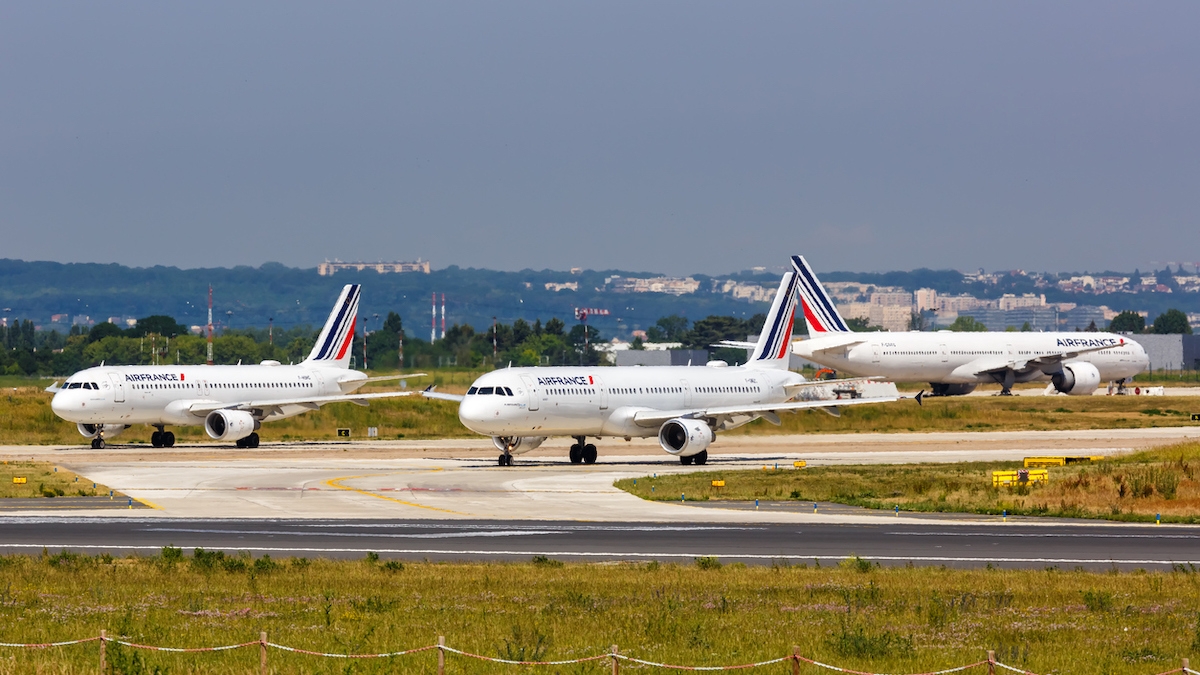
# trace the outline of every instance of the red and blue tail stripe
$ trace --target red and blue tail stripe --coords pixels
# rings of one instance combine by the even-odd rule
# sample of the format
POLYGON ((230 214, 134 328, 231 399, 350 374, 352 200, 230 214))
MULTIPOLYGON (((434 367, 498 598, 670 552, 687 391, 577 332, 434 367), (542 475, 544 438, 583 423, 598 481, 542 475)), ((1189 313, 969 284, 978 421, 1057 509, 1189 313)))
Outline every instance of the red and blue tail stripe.
POLYGON ((792 256, 792 262, 799 281, 799 290, 803 304, 803 310, 810 334, 832 332, 850 332, 849 328, 836 309, 832 301, 803 256, 792 256))
POLYGON ((340 362, 346 360, 355 332, 357 313, 360 298, 361 286, 356 283, 345 286, 318 339, 307 361, 340 362))
POLYGON ((789 272, 781 279, 781 283, 749 363, 760 363, 781 364, 785 368, 789 356, 796 309, 798 275, 789 272))

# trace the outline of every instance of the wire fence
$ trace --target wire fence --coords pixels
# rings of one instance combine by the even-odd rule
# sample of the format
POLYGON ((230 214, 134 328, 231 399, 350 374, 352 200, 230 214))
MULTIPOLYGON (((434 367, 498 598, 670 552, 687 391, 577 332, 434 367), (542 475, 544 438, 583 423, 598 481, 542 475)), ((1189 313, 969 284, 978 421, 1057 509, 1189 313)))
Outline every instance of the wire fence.
MULTIPOLYGON (((395 658, 436 651, 438 675, 444 675, 447 654, 486 662, 517 666, 560 666, 605 661, 610 662, 613 675, 618 675, 622 663, 669 670, 688 671, 729 671, 753 669, 788 662, 792 664, 793 675, 798 675, 802 664, 851 675, 900 675, 857 670, 828 664, 803 656, 798 647, 794 647, 792 653, 768 660, 741 664, 710 666, 683 665, 655 662, 620 653, 617 645, 613 644, 609 652, 573 659, 549 661, 527 661, 507 659, 477 654, 454 648, 446 644, 444 637, 439 636, 437 643, 405 650, 377 653, 350 654, 321 652, 270 642, 266 632, 261 632, 258 640, 221 646, 181 648, 138 644, 108 636, 104 629, 98 636, 48 643, 0 643, 0 648, 35 649, 57 648, 94 642, 99 644, 98 664, 100 673, 107 673, 107 645, 111 643, 132 649, 173 653, 223 652, 258 646, 260 654, 260 675, 268 674, 268 653, 270 649, 318 657, 345 659, 374 659, 395 658)), ((1032 671, 1008 665, 997 660, 993 651, 988 651, 985 660, 935 671, 902 675, 945 675, 986 667, 988 675, 996 675, 997 669, 1025 675, 1038 675, 1032 671)), ((1189 659, 1183 658, 1180 667, 1152 675, 1200 675, 1200 672, 1190 669, 1189 659)))

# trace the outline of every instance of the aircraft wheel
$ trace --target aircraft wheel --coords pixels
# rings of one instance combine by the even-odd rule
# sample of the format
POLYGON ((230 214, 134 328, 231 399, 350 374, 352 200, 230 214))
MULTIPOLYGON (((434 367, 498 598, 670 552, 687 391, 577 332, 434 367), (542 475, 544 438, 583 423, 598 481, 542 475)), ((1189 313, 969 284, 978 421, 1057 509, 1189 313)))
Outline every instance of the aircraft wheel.
POLYGON ((577 444, 573 444, 570 448, 569 457, 572 464, 580 464, 583 460, 583 449, 577 444))
POLYGON ((692 457, 694 464, 698 465, 702 465, 706 464, 707 459, 708 455, 707 450, 703 450, 692 457))
POLYGON ((246 439, 247 443, 247 447, 252 448, 258 448, 260 440, 258 433, 251 433, 246 439))
POLYGON ((680 458, 681 464, 686 465, 691 465, 693 462, 693 456, 681 456, 680 458))
POLYGON ((171 448, 175 443, 175 435, 171 432, 167 431, 162 433, 161 439, 162 447, 171 448))
POLYGON ((498 466, 507 466, 507 458, 505 454, 500 454, 498 460, 498 466))
POLYGON ((151 436, 151 441, 152 447, 156 448, 160 448, 164 445, 162 436, 163 436, 162 432, 158 431, 154 431, 151 436))
POLYGON ((238 448, 247 448, 247 439, 243 438, 244 439, 239 439, 235 441, 235 446, 238 448))
POLYGON ((598 453, 596 446, 592 444, 587 444, 582 451, 582 458, 585 464, 593 464, 597 461, 598 453))
POLYGON ((105 441, 101 438, 94 438, 91 442, 92 449, 105 449, 105 441))

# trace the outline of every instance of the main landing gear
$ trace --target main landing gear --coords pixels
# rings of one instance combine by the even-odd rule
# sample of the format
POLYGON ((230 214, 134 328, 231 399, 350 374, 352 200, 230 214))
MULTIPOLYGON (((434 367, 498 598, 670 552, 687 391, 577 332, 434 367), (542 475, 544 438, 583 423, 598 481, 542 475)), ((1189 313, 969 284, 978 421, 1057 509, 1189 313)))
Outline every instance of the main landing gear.
POLYGON ((258 448, 260 440, 258 433, 252 433, 246 437, 236 441, 236 447, 241 448, 258 448))
POLYGON ((577 442, 570 447, 569 456, 571 463, 576 464, 582 463, 593 464, 597 461, 598 453, 596 446, 592 444, 586 444, 586 437, 580 436, 575 438, 577 442))
POLYGON ((156 425, 156 431, 151 434, 151 443, 154 448, 165 448, 173 447, 175 440, 175 436, 173 432, 165 431, 163 425, 156 425))
POLYGON ((708 456, 707 450, 704 450, 694 455, 688 456, 681 456, 680 458, 681 464, 686 465, 696 464, 697 465, 702 465, 706 464, 708 456))

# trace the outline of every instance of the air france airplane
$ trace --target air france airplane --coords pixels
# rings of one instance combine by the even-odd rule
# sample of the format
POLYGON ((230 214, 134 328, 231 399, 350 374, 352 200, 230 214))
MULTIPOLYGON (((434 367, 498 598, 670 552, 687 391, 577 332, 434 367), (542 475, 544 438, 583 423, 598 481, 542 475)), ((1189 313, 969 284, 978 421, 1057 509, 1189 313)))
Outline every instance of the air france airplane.
POLYGON ((732 429, 762 417, 778 425, 780 412, 897 400, 895 396, 846 400, 793 401, 805 386, 820 385, 787 370, 796 302, 797 275, 789 272, 784 276, 753 353, 747 365, 730 367, 723 361, 712 361, 702 367, 525 367, 496 370, 477 379, 463 396, 426 391, 424 396, 459 402, 459 419, 475 433, 491 436, 500 454, 499 465, 512 466, 513 456, 536 448, 550 436, 574 436, 569 456, 572 463, 595 463, 598 453, 596 446, 586 442, 588 437, 657 437, 662 448, 685 464, 705 464, 717 431, 732 429))
POLYGON ((793 265, 799 281, 799 290, 810 339, 794 343, 794 352, 807 359, 842 372, 877 376, 904 382, 930 382, 934 395, 962 395, 974 390, 979 383, 999 383, 1007 396, 1015 383, 1048 379, 1055 391, 1071 395, 1091 395, 1103 380, 1123 382, 1148 368, 1148 356, 1139 343, 1113 333, 1017 332, 851 332, 805 258, 793 255, 793 265))
POLYGON ((348 401, 365 406, 370 399, 406 396, 412 392, 352 393, 368 381, 396 378, 368 378, 364 373, 348 369, 360 295, 360 284, 345 285, 308 358, 300 364, 286 366, 272 360, 249 366, 100 366, 82 370, 69 377, 63 387, 53 386, 52 410, 61 418, 76 423, 80 434, 92 440, 92 448, 103 449, 107 441, 137 423, 155 427, 150 440, 154 447, 171 447, 176 439, 173 432, 164 430, 166 425, 203 425, 210 438, 220 441, 235 441, 238 448, 251 448, 259 446, 258 430, 264 421, 291 417, 329 403, 348 401))

